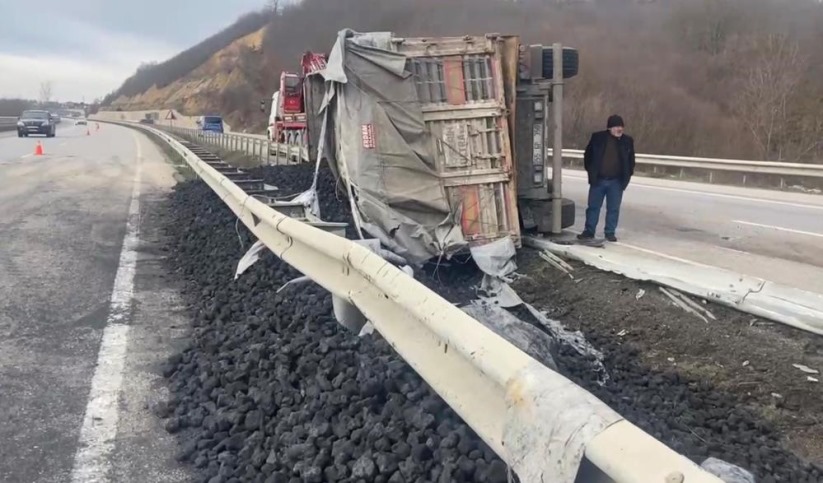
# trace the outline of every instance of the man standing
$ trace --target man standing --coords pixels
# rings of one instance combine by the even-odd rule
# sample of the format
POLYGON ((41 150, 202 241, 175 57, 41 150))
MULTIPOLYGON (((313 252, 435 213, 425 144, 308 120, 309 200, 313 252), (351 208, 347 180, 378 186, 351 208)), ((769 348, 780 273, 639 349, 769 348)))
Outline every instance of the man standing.
POLYGON ((605 238, 613 243, 617 241, 616 232, 623 192, 629 184, 635 165, 635 154, 633 140, 630 136, 624 134, 624 121, 619 115, 611 115, 607 122, 607 130, 593 133, 585 151, 584 166, 588 174, 589 188, 585 228, 578 238, 582 240, 594 238, 604 198, 607 204, 605 224, 605 238))

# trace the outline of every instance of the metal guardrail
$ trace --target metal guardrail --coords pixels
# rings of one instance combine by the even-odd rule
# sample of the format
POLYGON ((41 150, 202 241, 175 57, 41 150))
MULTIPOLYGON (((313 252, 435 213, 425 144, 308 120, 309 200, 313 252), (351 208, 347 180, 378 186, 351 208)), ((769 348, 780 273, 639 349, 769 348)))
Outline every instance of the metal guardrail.
MULTIPOLYGON (((714 182, 714 172, 732 172, 744 174, 743 184, 747 184, 745 175, 767 175, 780 177, 780 186, 784 187, 785 183, 783 178, 806 178, 823 179, 823 164, 786 163, 778 162, 724 159, 659 155, 636 154, 636 164, 650 166, 655 170, 659 168, 680 168, 680 177, 682 177, 685 169, 695 169, 708 171, 708 182, 714 182)), ((578 161, 584 159, 584 150, 563 149, 563 159, 578 161)), ((553 152, 550 148, 549 153, 553 152)))
MULTIPOLYGON (((739 182, 744 185, 751 184, 751 175, 757 175, 777 178, 777 186, 784 188, 786 184, 786 178, 811 178, 818 187, 823 186, 823 165, 759 161, 639 154, 635 156, 637 165, 651 167, 652 173, 673 168, 678 169, 680 179, 686 176, 686 170, 698 170, 707 173, 705 180, 710 183, 717 182, 717 173, 737 173, 743 175, 739 182)), ((305 162, 309 162, 307 150, 302 146, 272 143, 263 135, 240 133, 216 133, 184 128, 158 125, 157 127, 184 137, 190 140, 214 146, 229 151, 239 151, 259 158, 262 163, 269 165, 305 162)), ((566 149, 562 152, 564 159, 578 162, 583 160, 584 150, 566 149)), ((553 155, 550 148, 548 154, 553 155)))
MULTIPOLYGON (((636 154, 636 163, 657 166, 666 166, 684 168, 697 168, 726 171, 734 171, 738 172, 774 174, 785 176, 816 177, 823 178, 823 164, 784 163, 777 162, 704 158, 658 155, 636 154)), ((584 150, 563 149, 563 157, 573 159, 584 159, 584 150)))
POLYGON ((410 365, 515 472, 523 483, 545 481, 572 483, 584 456, 615 482, 658 482, 723 483, 623 418, 590 393, 541 364, 420 283, 363 246, 281 214, 248 194, 197 156, 166 131, 133 123, 124 125, 154 133, 170 145, 263 244, 277 256, 326 289, 355 306, 410 365))
POLYGON ((301 146, 282 144, 270 142, 264 135, 259 135, 227 132, 223 133, 212 132, 195 129, 167 126, 158 124, 153 127, 182 137, 196 143, 211 145, 226 151, 241 152, 257 158, 264 164, 273 165, 299 163, 308 161, 308 155, 305 149, 301 146))
MULTIPOLYGON (((779 178, 778 183, 781 188, 785 187, 785 178, 812 178, 823 183, 823 165, 812 164, 705 158, 660 155, 636 154, 636 163, 641 166, 650 166, 654 173, 659 169, 677 168, 681 178, 685 176, 685 169, 703 170, 708 173, 707 179, 709 183, 715 182, 715 172, 730 172, 743 174, 742 184, 747 184, 746 175, 758 175, 775 176, 779 178)), ((242 152, 257 157, 266 165, 304 162, 309 162, 307 150, 300 146, 272 143, 263 135, 240 133, 216 133, 184 128, 157 125, 160 129, 183 136, 190 140, 215 146, 225 150, 242 152)), ((564 149, 563 156, 565 160, 582 161, 584 154, 584 150, 564 149)), ((552 150, 548 148, 548 155, 552 156, 552 150)))
POLYGON ((16 129, 16 125, 18 118, 16 117, 6 116, 2 116, 0 119, 0 131, 7 131, 16 129))

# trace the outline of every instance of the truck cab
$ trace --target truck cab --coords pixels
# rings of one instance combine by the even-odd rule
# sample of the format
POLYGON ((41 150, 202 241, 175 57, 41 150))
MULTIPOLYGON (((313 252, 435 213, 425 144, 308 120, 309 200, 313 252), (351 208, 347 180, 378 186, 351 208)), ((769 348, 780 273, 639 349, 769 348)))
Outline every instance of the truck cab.
POLYGON ((282 72, 279 81, 279 90, 274 93, 272 97, 271 109, 267 131, 268 137, 272 142, 305 146, 307 142, 307 115, 305 103, 305 88, 304 81, 306 76, 325 68, 326 62, 326 55, 307 52, 301 57, 301 73, 289 72, 282 72))

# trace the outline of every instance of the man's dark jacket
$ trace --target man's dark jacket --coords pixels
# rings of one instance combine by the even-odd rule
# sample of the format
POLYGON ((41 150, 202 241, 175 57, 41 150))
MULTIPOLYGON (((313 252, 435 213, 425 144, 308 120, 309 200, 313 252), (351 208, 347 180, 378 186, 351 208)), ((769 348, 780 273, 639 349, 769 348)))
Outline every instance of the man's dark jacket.
MULTIPOLYGON (((588 174, 589 184, 592 185, 596 183, 600 172, 608 139, 611 133, 607 130, 593 133, 585 151, 584 158, 584 167, 588 174)), ((634 172, 635 164, 635 155, 633 139, 629 136, 624 134, 617 140, 618 144, 618 152, 621 170, 620 177, 623 189, 626 189, 634 172)))

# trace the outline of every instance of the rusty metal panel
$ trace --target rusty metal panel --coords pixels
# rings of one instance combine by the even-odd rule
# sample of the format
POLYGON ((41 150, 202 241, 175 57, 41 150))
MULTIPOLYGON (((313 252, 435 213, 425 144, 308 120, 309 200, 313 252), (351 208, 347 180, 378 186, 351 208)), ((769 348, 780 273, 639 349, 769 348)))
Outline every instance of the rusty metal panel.
POLYGON ((460 215, 464 235, 471 244, 481 244, 510 236, 519 246, 520 234, 517 206, 517 190, 510 136, 510 111, 507 107, 503 52, 507 42, 497 36, 476 36, 472 37, 398 39, 394 43, 397 51, 409 57, 409 70, 413 74, 426 126, 432 134, 437 171, 443 180, 451 205, 460 215))

